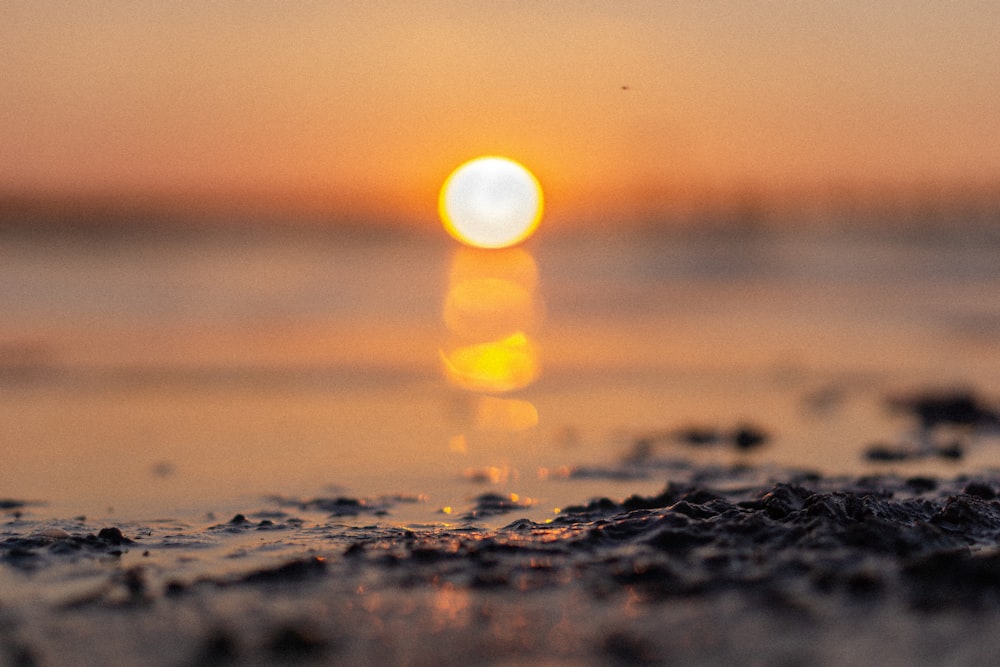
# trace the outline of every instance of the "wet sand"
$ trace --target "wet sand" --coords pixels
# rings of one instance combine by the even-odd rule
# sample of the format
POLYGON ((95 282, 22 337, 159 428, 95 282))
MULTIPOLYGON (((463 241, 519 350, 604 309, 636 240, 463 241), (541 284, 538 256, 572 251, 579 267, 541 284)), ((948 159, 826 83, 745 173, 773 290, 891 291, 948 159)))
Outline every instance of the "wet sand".
POLYGON ((419 502, 409 498, 387 499, 377 509, 353 498, 331 497, 199 523, 168 521, 103 526, 83 519, 44 520, 39 509, 4 500, 0 544, 0 652, 6 665, 115 664, 270 664, 276 661, 354 664, 859 664, 969 664, 988 661, 1000 645, 992 629, 1000 616, 1000 473, 945 479, 888 475, 842 478, 740 467, 705 467, 676 463, 662 494, 621 499, 600 498, 566 509, 547 523, 519 519, 517 503, 499 503, 491 493, 477 497, 458 521, 400 527, 386 520, 396 503, 419 502), (484 520, 501 516, 506 525, 491 529, 484 520))

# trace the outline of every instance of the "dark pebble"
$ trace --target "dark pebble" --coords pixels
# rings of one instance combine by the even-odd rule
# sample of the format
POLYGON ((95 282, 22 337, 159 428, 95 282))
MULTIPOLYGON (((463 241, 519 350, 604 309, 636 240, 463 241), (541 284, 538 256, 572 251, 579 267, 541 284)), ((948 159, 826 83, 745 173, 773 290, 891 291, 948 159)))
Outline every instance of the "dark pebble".
POLYGON ((644 509, 654 509, 666 506, 656 498, 649 498, 636 495, 632 495, 625 499, 620 507, 626 511, 630 511, 644 509))
POLYGON ((129 538, 125 537, 120 529, 116 527, 108 527, 100 530, 97 535, 97 539, 111 545, 116 545, 129 544, 134 543, 129 538))
POLYGON ((349 497, 340 496, 331 498, 316 498, 301 504, 302 509, 314 509, 326 512, 333 516, 354 516, 359 514, 366 509, 364 504, 360 499, 349 497))
POLYGON ((932 524, 969 531, 982 530, 1000 530, 1000 514, 990 501, 986 501, 970 495, 960 495, 949 497, 942 508, 929 519, 932 524))
POLYGON ((991 486, 987 484, 979 482, 970 482, 965 487, 963 491, 966 495, 972 496, 984 500, 992 500, 996 498, 996 494, 991 486))
POLYGON ((769 434, 758 428, 750 426, 741 426, 732 434, 731 438, 734 445, 737 449, 744 450, 750 450, 761 446, 765 444, 769 438, 769 434))
POLYGON ((717 444, 721 439, 721 435, 718 430, 712 428, 702 427, 689 427, 675 432, 675 439, 684 444, 697 447, 717 444))
POLYGON ((997 425, 1000 421, 1000 414, 986 406, 984 402, 970 391, 958 390, 942 392, 931 392, 889 400, 890 407, 910 414, 918 418, 923 429, 931 429, 939 425, 997 425))
POLYGON ((881 444, 875 444, 868 447, 865 451, 864 456, 867 460, 875 462, 895 462, 908 460, 914 456, 913 452, 908 449, 896 446, 881 444))
POLYGON ((475 505, 471 513, 464 518, 472 518, 502 514, 526 507, 527 506, 508 497, 490 493, 477 496, 475 505))
POLYGON ((298 581, 324 573, 326 569, 326 563, 324 559, 316 557, 311 557, 290 562, 275 568, 258 570, 248 574, 239 580, 240 583, 276 583, 298 581))
POLYGON ((530 532, 540 525, 528 519, 518 519, 500 529, 504 532, 530 532))
POLYGON ((810 491, 800 486, 794 485, 778 484, 761 498, 760 505, 769 517, 773 519, 783 519, 803 508, 807 499, 814 494, 810 491))
POLYGON ((175 597, 180 595, 186 591, 187 587, 184 583, 174 580, 167 582, 164 589, 164 594, 168 597, 175 597))
POLYGON ((586 506, 570 506, 563 511, 566 513, 581 513, 604 512, 611 512, 619 509, 619 505, 609 498, 604 497, 590 501, 586 506))
POLYGON ((935 454, 940 458, 948 460, 958 460, 964 457, 964 449, 960 443, 957 442, 935 449, 935 454))

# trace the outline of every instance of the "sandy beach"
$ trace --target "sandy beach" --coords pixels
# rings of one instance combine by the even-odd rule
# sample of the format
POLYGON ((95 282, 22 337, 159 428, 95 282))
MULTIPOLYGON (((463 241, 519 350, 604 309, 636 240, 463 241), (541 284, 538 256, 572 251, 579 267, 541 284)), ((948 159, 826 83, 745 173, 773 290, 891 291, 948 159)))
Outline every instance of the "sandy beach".
MULTIPOLYGON (((471 496, 463 506, 439 507, 422 495, 271 497, 234 515, 103 523, 84 517, 52 519, 43 504, 4 498, 0 528, 0 654, 11 665, 128 664, 169 665, 248 664, 672 664, 859 664, 969 664, 989 660, 998 647, 989 628, 1000 619, 1000 472, 938 476, 884 472, 855 477, 759 465, 696 463, 696 453, 709 447, 737 451, 766 447, 768 435, 745 427, 729 434, 693 429, 634 437, 631 449, 612 466, 569 468, 561 485, 576 477, 592 484, 626 483, 649 476, 666 481, 658 494, 589 498, 539 521, 532 500, 491 491, 471 496)), ((968 393, 929 392, 891 400, 888 407, 904 413, 926 444, 960 431, 965 447, 996 439, 1000 414, 986 398, 968 393)), ((914 444, 867 457, 879 466, 925 458, 948 462, 962 455, 914 444)))
POLYGON ((214 522, 165 521, 100 527, 83 519, 40 520, 8 500, 0 540, 1 648, 7 665, 126 664, 451 664, 754 664, 971 664, 989 660, 998 647, 991 629, 1000 617, 1000 580, 997 557, 1000 528, 1000 475, 950 479, 887 476, 835 479, 804 473, 785 473, 772 482, 756 469, 677 467, 662 494, 617 499, 601 498, 567 509, 545 524, 517 518, 518 509, 481 497, 464 521, 389 528, 354 499, 324 499, 281 511, 252 511, 214 522), (484 528, 475 513, 512 520, 501 528, 484 528))

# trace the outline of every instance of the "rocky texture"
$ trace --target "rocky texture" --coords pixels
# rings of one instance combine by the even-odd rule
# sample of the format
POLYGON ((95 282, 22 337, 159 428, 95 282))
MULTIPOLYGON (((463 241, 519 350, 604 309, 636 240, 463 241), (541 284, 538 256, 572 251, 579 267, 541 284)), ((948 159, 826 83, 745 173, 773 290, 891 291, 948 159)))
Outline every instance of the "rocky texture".
POLYGON ((82 654, 97 663, 188 664, 346 661, 355 664, 481 664, 562 660, 576 664, 720 663, 733 660, 830 664, 877 660, 893 664, 986 659, 1000 642, 983 629, 1000 618, 1000 478, 987 475, 954 479, 879 477, 836 479, 792 472, 761 486, 742 484, 747 470, 693 471, 685 480, 669 483, 660 495, 600 498, 567 509, 546 524, 519 518, 496 530, 477 523, 480 513, 518 511, 517 503, 503 496, 480 496, 456 524, 404 527, 342 525, 321 519, 331 506, 316 503, 318 519, 247 513, 205 528, 171 525, 78 531, 83 526, 46 527, 19 519, 5 524, 0 533, 0 655, 19 664, 73 664, 82 654))

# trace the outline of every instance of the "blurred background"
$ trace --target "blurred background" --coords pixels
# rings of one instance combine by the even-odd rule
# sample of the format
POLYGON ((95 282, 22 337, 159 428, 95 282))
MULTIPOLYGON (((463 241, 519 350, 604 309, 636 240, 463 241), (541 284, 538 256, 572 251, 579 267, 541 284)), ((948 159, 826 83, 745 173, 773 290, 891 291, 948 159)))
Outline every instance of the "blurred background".
POLYGON ((204 217, 272 222, 274 217, 332 223, 436 225, 433 194, 453 167, 480 154, 506 154, 530 166, 546 187, 550 226, 660 219, 716 206, 744 216, 800 208, 901 215, 957 209, 963 214, 995 216, 1000 155, 997 146, 1000 8, 987 1, 947 6, 928 1, 804 4, 792 2, 571 3, 369 2, 334 5, 325 2, 75 3, 13 0, 0 7, 4 93, 0 105, 0 177, 5 211, 41 214, 77 210, 96 224, 111 214, 155 213, 157 219, 204 217))
MULTIPOLYGON (((341 489, 356 493, 432 492, 436 505, 455 504, 484 486, 533 496, 548 507, 586 493, 550 483, 573 465, 617 465, 651 434, 694 425, 728 430, 748 421, 769 433, 767 446, 749 454, 719 453, 715 458, 857 471, 865 445, 908 438, 908 423, 885 414, 885 396, 916 387, 965 387, 988 396, 1000 395, 1000 157, 996 121, 1000 114, 1000 9, 994 2, 934 3, 522 2, 70 3, 13 0, 0 10, 0 496, 45 500, 68 511, 155 511, 233 504, 245 495, 341 489), (536 238, 510 252, 478 254, 456 249, 437 221, 437 189, 456 165, 482 154, 504 154, 530 167, 546 190, 546 213, 536 238)), ((995 437, 978 438, 958 467, 995 465, 995 437)), ((593 490, 607 495, 616 482, 607 474, 593 490)))

